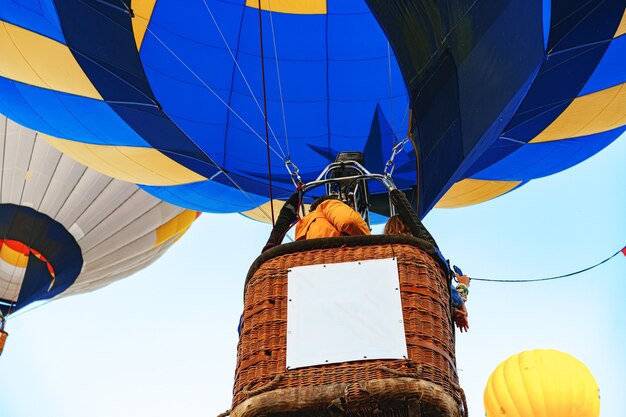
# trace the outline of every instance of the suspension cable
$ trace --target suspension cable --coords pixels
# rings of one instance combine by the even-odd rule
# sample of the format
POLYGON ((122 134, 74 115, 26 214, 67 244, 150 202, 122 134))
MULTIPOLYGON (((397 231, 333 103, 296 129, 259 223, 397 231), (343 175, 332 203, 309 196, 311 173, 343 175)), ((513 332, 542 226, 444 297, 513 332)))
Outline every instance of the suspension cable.
POLYGON ((523 279, 493 279, 477 278, 471 277, 472 281, 494 282, 501 283, 520 283, 537 282, 555 280, 573 276, 588 271, 597 267, 607 262, 616 256, 620 253, 623 253, 626 257, 626 246, 605 259, 593 265, 574 272, 556 276, 542 278, 522 280, 523 279))
MULTIPOLYGON (((238 113, 233 109, 190 68, 172 49, 168 47, 166 43, 161 40, 146 24, 146 31, 149 33, 178 61, 201 83, 245 125, 249 128, 251 132, 261 140, 264 144, 268 145, 267 141, 260 136, 238 113)), ((249 193, 244 190, 227 171, 223 168, 205 151, 192 140, 190 136, 186 133, 182 127, 178 125, 175 121, 170 119, 190 140, 214 166, 221 174, 225 175, 228 180, 256 207, 269 219, 272 217, 263 209, 261 205, 252 198, 249 193)), ((121 3, 124 4, 129 14, 132 14, 130 10, 125 3, 120 0, 121 3)), ((283 158, 271 147, 270 148, 279 158, 283 158)), ((138 21, 143 23, 141 20, 138 21)))
POLYGON ((277 76, 277 80, 281 105, 282 114, 285 139, 287 151, 287 159, 285 162, 289 161, 291 158, 289 142, 286 119, 286 115, 285 111, 283 94, 282 89, 281 77, 279 67, 278 54, 276 44, 276 39, 273 20, 273 14, 272 10, 269 10, 272 37, 274 53, 277 76))
MULTIPOLYGON (((392 128, 391 129, 393 133, 395 126, 394 108, 393 97, 393 85, 391 65, 391 49, 390 44, 391 43, 387 42, 387 52, 388 64, 389 86, 390 101, 391 113, 391 124, 392 128)), ((396 136, 392 134, 394 143, 395 142, 396 136)))
POLYGON ((272 220, 272 226, 275 227, 275 220, 272 184, 271 161, 271 156, 269 144, 269 140, 267 106, 266 79, 265 78, 264 52, 263 39, 263 32, 261 0, 258 0, 259 33, 260 38, 259 41, 260 46, 261 68, 263 95, 263 104, 265 127, 267 155, 267 162, 269 186, 269 191, 270 205, 272 220))
MULTIPOLYGON (((249 92, 251 97, 255 103, 260 113, 265 117, 265 113, 255 96, 245 74, 240 66, 238 61, 228 43, 225 37, 206 0, 202 0, 208 12, 230 55, 249 92)), ((283 156, 283 159, 285 159, 285 153, 276 135, 271 126, 268 127, 270 131, 283 156)), ((264 122, 267 123, 267 120, 264 122)), ((260 5, 259 8, 260 11, 260 5)))
MULTIPOLYGON (((188 70, 190 74, 194 76, 205 88, 233 114, 258 138, 265 144, 266 140, 258 133, 254 129, 248 122, 227 103, 221 98, 219 94, 214 90, 192 69, 155 33, 150 28, 148 24, 140 19, 136 21, 146 26, 146 32, 153 36, 170 54, 188 70)), ((279 158, 283 159, 283 156, 277 152, 274 148, 270 148, 279 158)), ((120 0, 120 3, 124 4, 129 14, 132 14, 130 10, 122 0, 120 0)))
MULTIPOLYGON (((259 134, 227 103, 194 71, 158 36, 146 25, 146 30, 177 60, 208 90, 231 112, 258 138, 278 157, 286 163, 290 163, 289 158, 286 158, 283 150, 274 132, 272 131, 273 136, 280 149, 282 156, 269 144, 268 132, 271 128, 264 111, 260 107, 238 63, 226 41, 207 3, 203 0, 205 5, 215 24, 221 36, 250 92, 257 105, 264 117, 266 126, 266 137, 265 139, 259 134)), ((249 196, 247 192, 223 169, 200 147, 198 147, 212 162, 246 197, 250 201, 270 220, 274 223, 274 217, 273 202, 271 206, 272 211, 271 216, 249 196)), ((270 173, 270 201, 274 201, 271 194, 271 170, 270 173)), ((264 82, 264 106, 266 107, 265 80, 264 82)), ((262 65, 264 67, 264 61, 261 57, 262 65)), ((183 132, 185 131, 174 122, 183 132)), ((281 101, 282 99, 282 91, 281 93, 281 101)), ((289 171, 292 176, 293 174, 289 171)))

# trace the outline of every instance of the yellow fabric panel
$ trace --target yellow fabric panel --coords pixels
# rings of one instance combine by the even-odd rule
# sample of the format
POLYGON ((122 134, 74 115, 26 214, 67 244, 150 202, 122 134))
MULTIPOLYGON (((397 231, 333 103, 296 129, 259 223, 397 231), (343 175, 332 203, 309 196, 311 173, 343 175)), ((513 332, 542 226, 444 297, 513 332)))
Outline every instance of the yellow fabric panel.
POLYGON ((139 52, 154 9, 157 0, 133 0, 132 5, 134 16, 132 20, 132 24, 134 36, 137 48, 139 52))
POLYGON ((177 163, 157 150, 152 148, 87 144, 78 142, 61 139, 41 134, 40 136, 56 148, 79 162, 95 170, 115 178, 129 182, 145 185, 166 186, 184 184, 206 180, 206 178, 177 163))
POLYGON ((626 105, 626 84, 621 84, 610 88, 576 98, 549 126, 530 142, 536 143, 589 135, 606 131, 622 126, 626 124, 626 113, 624 109, 626 105))
POLYGON ((626 33, 626 10, 625 12, 614 36, 615 38, 622 35, 626 33))
POLYGON ((102 100, 101 96, 84 73, 72 54, 68 47, 56 41, 6 22, 0 22, 0 76, 30 85, 72 94, 102 100))
MULTIPOLYGON (((327 14, 327 0, 261 0, 261 9, 274 12, 293 14, 327 14)), ((259 0, 246 0, 246 6, 258 9, 259 7, 259 0)))
POLYGON ((435 206, 437 208, 455 208, 467 206, 484 202, 499 196, 513 189, 519 185, 522 181, 503 181, 487 180, 465 179, 454 184, 438 202, 435 206))
MULTIPOLYGON (((535 359, 535 352, 531 351, 529 352, 524 352, 508 363, 514 362, 515 371, 519 373, 524 382, 524 395, 528 397, 533 411, 532 417, 551 417, 547 414, 546 399, 544 392, 543 380, 544 376, 543 368, 539 362, 535 359)), ((512 390, 511 393, 515 398, 522 394, 512 390)))
POLYGON ((0 250, 0 258, 9 264, 19 268, 26 268, 28 261, 28 257, 22 253, 11 248, 7 245, 1 245, 0 250))
POLYGON ((156 241, 153 247, 157 247, 175 236, 178 238, 188 229, 199 214, 197 211, 186 210, 156 229, 156 241))
MULTIPOLYGON (((519 414, 515 405, 515 402, 507 388, 506 390, 506 376, 504 371, 504 367, 500 366, 491 374, 489 381, 491 390, 492 398, 490 402, 492 404, 490 408, 497 412, 492 416, 521 417, 526 417, 519 414)), ((493 415, 486 414, 490 417, 493 415)))
MULTIPOLYGON (((271 224, 272 221, 271 216, 271 208, 269 201, 256 208, 240 213, 246 217, 258 221, 271 224)), ((275 218, 277 218, 281 209, 285 202, 285 201, 275 199, 273 200, 274 210, 274 214, 275 218)), ((308 214, 310 204, 304 204, 305 209, 308 214)))

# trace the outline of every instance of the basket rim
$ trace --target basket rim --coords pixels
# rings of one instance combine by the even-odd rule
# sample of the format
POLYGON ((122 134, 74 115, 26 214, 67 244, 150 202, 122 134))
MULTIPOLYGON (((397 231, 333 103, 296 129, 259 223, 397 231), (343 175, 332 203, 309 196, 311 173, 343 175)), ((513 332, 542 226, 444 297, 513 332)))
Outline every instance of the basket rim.
POLYGON ((373 246, 394 244, 409 245, 417 248, 423 251, 436 261, 443 271, 447 271, 450 268, 438 254, 433 245, 424 240, 408 235, 388 235, 383 234, 379 235, 346 236, 301 240, 278 245, 267 250, 257 257, 250 266, 244 285, 244 295, 248 283, 258 269, 266 262, 272 259, 285 255, 315 250, 319 250, 346 247, 354 247, 373 246))
MULTIPOLYGON (((300 411, 300 407, 309 408, 314 405, 327 407, 331 404, 338 402, 345 394, 349 384, 345 383, 334 384, 302 388, 300 387, 278 389, 257 394, 248 398, 230 410, 230 417, 251 417, 257 415, 271 415, 275 413, 296 413, 300 411), (296 403, 287 404, 286 398, 297 398, 296 403), (270 398, 281 398, 277 401, 269 401, 270 398)), ((457 403, 452 397, 439 386, 427 381, 411 378, 401 377, 395 378, 372 380, 359 385, 362 391, 376 398, 386 397, 392 391, 395 397, 401 398, 403 403, 410 399, 414 399, 420 402, 424 402, 439 410, 438 415, 449 417, 466 417, 465 405, 457 403)))

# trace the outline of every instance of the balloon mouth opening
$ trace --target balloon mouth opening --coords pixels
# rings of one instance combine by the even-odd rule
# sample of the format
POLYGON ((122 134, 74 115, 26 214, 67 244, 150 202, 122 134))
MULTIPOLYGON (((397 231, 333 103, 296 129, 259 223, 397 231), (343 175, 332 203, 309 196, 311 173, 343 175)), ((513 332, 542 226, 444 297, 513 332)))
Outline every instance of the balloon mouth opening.
POLYGON ((33 302, 52 298, 61 293, 71 286, 79 275, 83 265, 82 251, 75 238, 62 224, 43 213, 29 207, 12 204, 0 204, 0 256, 0 311, 5 315, 13 313, 33 302))

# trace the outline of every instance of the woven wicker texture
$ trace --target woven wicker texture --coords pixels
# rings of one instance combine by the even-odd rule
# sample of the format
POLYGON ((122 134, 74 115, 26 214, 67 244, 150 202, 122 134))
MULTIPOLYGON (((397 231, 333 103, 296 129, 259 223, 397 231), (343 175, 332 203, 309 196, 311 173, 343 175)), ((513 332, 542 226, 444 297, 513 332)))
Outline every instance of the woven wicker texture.
POLYGON ((377 245, 320 249, 286 254, 267 260, 258 267, 247 283, 234 389, 233 415, 260 415, 253 410, 242 413, 241 408, 250 409, 250 398, 255 397, 254 407, 264 408, 258 400, 265 397, 271 402, 277 400, 270 393, 280 393, 282 399, 293 397, 294 409, 287 404, 281 405, 283 413, 273 413, 258 409, 259 413, 270 416, 289 415, 328 415, 328 408, 335 408, 345 415, 362 416, 375 414, 379 416, 461 416, 465 410, 463 392, 459 387, 455 366, 454 341, 447 279, 439 264, 423 251, 409 244, 383 244, 377 245), (373 360, 324 365, 291 370, 286 369, 287 290, 287 269, 296 266, 337 263, 369 259, 380 259, 397 257, 406 337, 409 360, 373 360), (378 395, 371 395, 381 383, 385 388, 378 395), (406 397, 422 398, 422 402, 407 401, 406 397), (408 411, 412 408, 419 407, 419 415, 408 411), (363 389, 365 383, 370 383, 369 389, 363 389), (239 411, 236 407, 246 400, 239 411), (316 397, 307 399, 306 394, 316 397), (336 404, 328 399, 335 398, 336 404))

